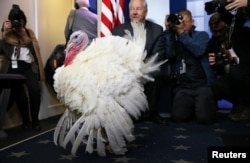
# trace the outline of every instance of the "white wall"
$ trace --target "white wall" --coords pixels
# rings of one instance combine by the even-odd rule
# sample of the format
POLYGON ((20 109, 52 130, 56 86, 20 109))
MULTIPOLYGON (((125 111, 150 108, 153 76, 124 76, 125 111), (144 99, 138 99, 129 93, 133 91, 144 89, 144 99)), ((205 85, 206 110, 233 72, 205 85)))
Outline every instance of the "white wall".
POLYGON ((23 1, 17 0, 0 0, 0 20, 1 26, 3 21, 7 20, 8 15, 10 10, 11 10, 12 6, 12 4, 18 4, 23 11, 25 11, 26 16, 28 21, 27 26, 31 27, 33 30, 35 27, 35 9, 34 4, 35 4, 34 0, 27 0, 23 1))
POLYGON ((207 14, 204 8, 205 6, 205 2, 212 1, 210 0, 187 0, 187 9, 189 9, 192 13, 193 19, 194 17, 196 28, 197 30, 206 31, 211 35, 208 25, 208 20, 209 22, 210 15, 207 15, 207 14))
POLYGON ((156 0, 147 0, 148 6, 148 14, 147 18, 154 21, 156 23, 160 25, 164 28, 165 28, 164 22, 165 18, 166 15, 170 13, 169 2, 169 0, 157 0, 157 3, 156 0))

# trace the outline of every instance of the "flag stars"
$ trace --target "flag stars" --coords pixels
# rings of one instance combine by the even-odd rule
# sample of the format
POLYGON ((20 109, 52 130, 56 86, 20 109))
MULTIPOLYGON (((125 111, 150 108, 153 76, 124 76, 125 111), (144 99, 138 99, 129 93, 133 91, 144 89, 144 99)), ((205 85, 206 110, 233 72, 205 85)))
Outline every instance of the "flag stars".
POLYGON ((75 156, 71 154, 69 155, 61 155, 61 158, 58 159, 63 160, 72 160, 72 159, 77 157, 79 156, 75 156))
POLYGON ((213 130, 216 132, 224 132, 225 130, 218 128, 213 130))
POLYGON ((26 155, 29 155, 31 153, 27 153, 24 151, 20 152, 13 152, 8 156, 11 157, 15 157, 19 158, 26 155))
POLYGON ((176 128, 177 131, 186 131, 186 129, 184 128, 176 128))
POLYGON ((53 141, 50 140, 48 139, 46 140, 41 140, 37 143, 40 144, 47 144, 53 141))
POLYGON ((194 163, 192 162, 187 161, 185 160, 182 159, 178 160, 171 160, 171 162, 176 163, 194 163))
POLYGON ((175 148, 175 150, 187 150, 192 147, 180 145, 178 146, 171 146, 175 148))
POLYGON ((119 158, 114 158, 116 163, 129 163, 130 160, 137 160, 134 158, 121 157, 119 158))
POLYGON ((173 136, 177 139, 186 139, 190 136, 179 135, 177 136, 173 136))
POLYGON ((140 127, 140 129, 145 130, 149 130, 151 128, 147 127, 140 127))
POLYGON ((145 137, 147 135, 142 134, 139 134, 135 135, 135 137, 145 137))

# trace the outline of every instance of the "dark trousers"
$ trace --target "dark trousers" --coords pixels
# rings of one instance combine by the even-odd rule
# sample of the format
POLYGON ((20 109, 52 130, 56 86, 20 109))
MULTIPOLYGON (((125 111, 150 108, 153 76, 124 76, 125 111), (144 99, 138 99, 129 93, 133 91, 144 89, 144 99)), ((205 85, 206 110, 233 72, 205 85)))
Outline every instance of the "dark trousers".
POLYGON ((215 101, 211 90, 210 87, 204 86, 205 87, 201 87, 194 89, 185 89, 183 88, 178 90, 175 95, 173 100, 173 104, 171 117, 173 121, 180 122, 184 122, 190 120, 195 116, 195 117, 199 123, 202 123, 207 124, 215 122, 217 118, 217 104, 215 101))
POLYGON ((26 79, 24 83, 24 85, 18 86, 15 85, 11 86, 11 92, 9 100, 8 108, 9 110, 15 101, 16 103, 18 108, 23 119, 23 122, 25 125, 31 123, 32 120, 33 125, 38 125, 39 123, 39 116, 38 118, 40 108, 41 98, 41 92, 37 74, 32 71, 31 66, 32 65, 22 62, 18 62, 18 69, 9 69, 9 73, 21 74, 26 77, 26 79), (31 116, 31 122, 30 120, 30 115, 31 116))
POLYGON ((154 82, 149 82, 145 84, 144 88, 144 92, 147 98, 148 104, 148 110, 142 114, 142 117, 146 119, 149 118, 153 118, 153 116, 159 116, 159 104, 161 92, 161 90, 163 83, 164 82, 162 77, 157 77, 154 82))
POLYGON ((241 104, 250 108, 250 92, 250 65, 235 65, 237 66, 233 66, 230 70, 230 73, 229 80, 232 81, 232 88, 236 94, 237 94, 239 98, 240 96, 240 100, 241 104))
POLYGON ((246 65, 239 65, 235 66, 232 66, 230 69, 229 74, 227 74, 216 79, 212 86, 212 90, 214 95, 216 99, 225 99, 233 103, 234 106, 242 105, 250 108, 250 81, 250 66, 246 65))

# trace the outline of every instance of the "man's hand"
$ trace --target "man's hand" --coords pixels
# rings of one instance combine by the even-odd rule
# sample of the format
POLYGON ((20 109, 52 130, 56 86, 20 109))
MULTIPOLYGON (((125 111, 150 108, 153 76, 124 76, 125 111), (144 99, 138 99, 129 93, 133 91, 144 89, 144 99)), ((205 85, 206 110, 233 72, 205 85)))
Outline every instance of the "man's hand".
POLYGON ((184 31, 185 33, 185 28, 183 23, 182 21, 179 25, 175 25, 175 30, 178 35, 181 35, 184 31))
POLYGON ((168 19, 169 15, 168 13, 165 17, 165 23, 164 21, 165 25, 165 29, 168 30, 169 30, 169 24, 168 19))
POLYGON ((181 20, 179 20, 179 24, 171 24, 170 27, 175 33, 179 35, 183 33, 184 31, 185 33, 185 29, 184 22, 181 20))
POLYGON ((215 54, 213 53, 209 53, 208 56, 209 64, 211 65, 215 65, 216 63, 215 58, 215 54))
POLYGON ((227 1, 229 4, 225 6, 225 9, 231 11, 231 10, 235 10, 242 7, 247 7, 248 0, 227 0, 227 1))

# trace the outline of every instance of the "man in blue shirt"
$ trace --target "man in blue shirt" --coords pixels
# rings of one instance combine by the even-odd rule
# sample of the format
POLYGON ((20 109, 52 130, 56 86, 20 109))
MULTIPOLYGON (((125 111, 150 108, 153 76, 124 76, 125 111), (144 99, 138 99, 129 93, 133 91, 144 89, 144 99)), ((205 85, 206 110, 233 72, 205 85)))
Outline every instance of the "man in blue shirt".
POLYGON ((192 13, 188 10, 182 10, 178 12, 178 21, 172 22, 173 20, 170 14, 169 19, 169 29, 166 33, 166 54, 169 59, 172 63, 172 73, 175 73, 178 78, 178 83, 176 83, 174 93, 172 110, 171 117, 173 121, 178 122, 184 122, 190 120, 195 117, 198 123, 210 124, 216 121, 217 117, 217 106, 214 100, 210 85, 214 78, 213 72, 209 65, 207 54, 206 50, 209 39, 209 35, 204 31, 195 31, 194 21, 192 18, 192 13))

